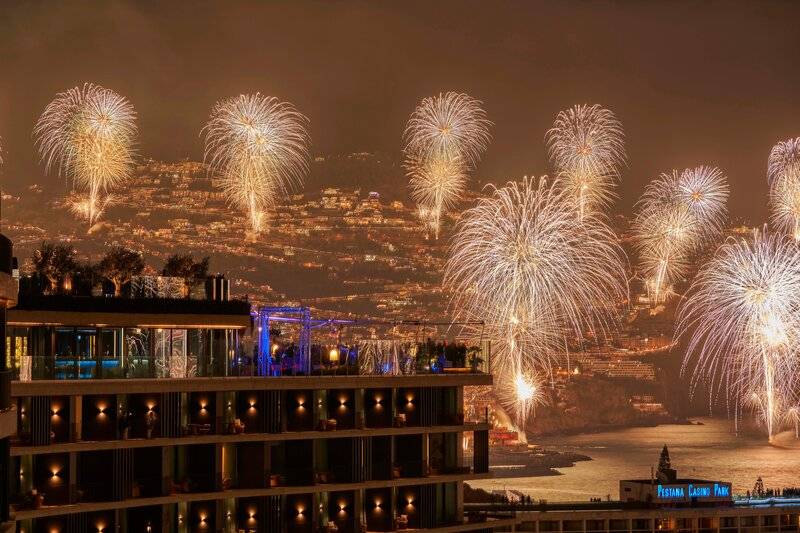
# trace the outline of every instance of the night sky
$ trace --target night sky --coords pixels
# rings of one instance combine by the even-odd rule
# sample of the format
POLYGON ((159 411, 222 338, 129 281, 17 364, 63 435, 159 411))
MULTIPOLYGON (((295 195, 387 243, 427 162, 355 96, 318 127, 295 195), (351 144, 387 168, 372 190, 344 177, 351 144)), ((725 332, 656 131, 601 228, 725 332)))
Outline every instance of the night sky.
POLYGON ((4 147, 3 181, 6 187, 38 182, 61 194, 65 185, 56 177, 43 178, 30 135, 37 117, 55 93, 90 80, 128 96, 139 113, 140 154, 168 160, 203 157, 199 130, 215 101, 222 97, 257 91, 291 101, 312 120, 313 154, 371 151, 399 153, 404 122, 420 98, 447 90, 462 91, 482 100, 494 125, 494 140, 476 174, 497 181, 548 172, 543 136, 559 109, 578 103, 599 103, 615 111, 625 127, 630 166, 624 174, 619 209, 629 210, 647 181, 662 171, 703 163, 721 166, 731 178, 733 214, 759 222, 766 216, 766 159, 773 143, 800 133, 800 2, 598 2, 558 1, 554 2, 427 1, 411 2, 153 2, 3 2, 0 8, 0 129, 4 147))

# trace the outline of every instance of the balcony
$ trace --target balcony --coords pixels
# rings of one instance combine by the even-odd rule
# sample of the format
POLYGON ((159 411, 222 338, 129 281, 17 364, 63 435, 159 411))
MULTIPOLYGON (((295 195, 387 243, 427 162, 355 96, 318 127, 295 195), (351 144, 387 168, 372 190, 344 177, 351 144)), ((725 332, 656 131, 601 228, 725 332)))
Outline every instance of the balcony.
MULTIPOLYGON (((443 356, 422 358, 407 356, 395 365, 384 365, 379 368, 363 363, 369 356, 354 355, 339 362, 313 363, 309 372, 300 372, 298 360, 292 356, 275 357, 267 366, 267 375, 259 376, 259 363, 252 358, 233 354, 234 339, 219 340, 216 346, 223 346, 220 351, 209 353, 194 353, 186 340, 175 341, 172 330, 156 330, 146 331, 140 328, 81 328, 59 328, 57 339, 70 335, 76 337, 76 341, 66 340, 57 346, 56 355, 15 355, 11 379, 24 382, 43 380, 127 379, 197 378, 208 377, 270 377, 293 376, 332 377, 374 375, 394 376, 472 374, 484 374, 489 372, 489 364, 471 365, 460 359, 450 360, 443 356), (101 355, 95 346, 100 336, 108 337, 103 345, 106 349, 101 355), (164 346, 171 346, 172 353, 161 353, 164 346), (181 346, 180 351, 176 351, 176 346, 181 346)), ((224 334, 229 330, 174 330, 184 336, 201 335, 224 334)), ((490 357, 488 348, 484 355, 487 361, 490 357)))

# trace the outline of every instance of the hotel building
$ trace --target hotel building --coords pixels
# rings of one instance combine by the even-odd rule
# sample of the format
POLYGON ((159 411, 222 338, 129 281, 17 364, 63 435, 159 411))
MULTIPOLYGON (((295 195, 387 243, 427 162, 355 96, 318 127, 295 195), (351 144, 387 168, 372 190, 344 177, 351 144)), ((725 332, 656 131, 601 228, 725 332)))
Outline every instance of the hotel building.
POLYGON ((22 532, 342 532, 417 530, 446 532, 487 531, 512 524, 513 520, 467 522, 464 517, 462 485, 465 480, 488 478, 488 423, 464 421, 463 386, 492 384, 490 374, 466 368, 420 369, 395 375, 365 375, 358 367, 328 366, 297 375, 257 376, 259 366, 241 352, 242 337, 253 325, 248 303, 231 300, 209 300, 21 295, 16 306, 8 311, 5 363, 13 374, 13 381, 5 380, 5 400, 11 408, 0 415, 0 436, 11 436, 8 463, 3 463, 14 531, 22 532), (464 454, 465 436, 474 442, 474 453, 464 454))

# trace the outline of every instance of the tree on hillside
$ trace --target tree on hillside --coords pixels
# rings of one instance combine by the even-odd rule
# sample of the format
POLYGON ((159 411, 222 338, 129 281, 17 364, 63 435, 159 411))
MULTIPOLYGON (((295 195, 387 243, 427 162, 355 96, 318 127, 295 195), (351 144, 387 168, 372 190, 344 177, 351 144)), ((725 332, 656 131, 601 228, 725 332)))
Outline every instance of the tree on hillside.
POLYGON ((658 466, 658 472, 664 472, 671 469, 671 462, 668 449, 665 443, 660 456, 658 466))
POLYGON ((108 251, 97 266, 98 273, 111 282, 114 286, 115 296, 121 296, 122 288, 125 284, 130 282, 132 277, 141 273, 144 269, 144 262, 141 253, 119 246, 108 251))
POLYGON ((56 244, 43 241, 38 249, 34 251, 32 258, 33 266, 36 274, 41 278, 47 280, 49 287, 48 291, 51 295, 57 293, 64 289, 64 282, 68 280, 77 267, 74 248, 67 244, 56 244))
POLYGON ((208 275, 209 263, 209 257, 205 257, 196 262, 191 254, 174 254, 168 257, 162 270, 162 276, 179 277, 184 278, 186 295, 188 296, 191 292, 192 288, 203 282, 208 275))

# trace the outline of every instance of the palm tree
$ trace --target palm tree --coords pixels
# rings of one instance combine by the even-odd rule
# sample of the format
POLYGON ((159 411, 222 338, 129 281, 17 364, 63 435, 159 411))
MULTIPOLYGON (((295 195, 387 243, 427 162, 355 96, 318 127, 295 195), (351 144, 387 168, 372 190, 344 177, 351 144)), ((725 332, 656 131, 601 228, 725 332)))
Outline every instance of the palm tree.
POLYGON ((208 275, 209 263, 209 257, 205 257, 196 262, 191 254, 174 254, 169 256, 162 270, 162 276, 179 277, 184 279, 185 287, 185 295, 188 296, 193 288, 205 280, 208 275))
POLYGON ((117 297, 121 296, 122 288, 125 284, 130 282, 132 277, 141 273, 145 266, 141 253, 119 246, 108 251, 101 261, 98 263, 97 268, 98 273, 108 280, 114 285, 115 295, 117 297))
POLYGON ((32 260, 35 272, 41 278, 46 279, 49 284, 48 293, 53 294, 67 288, 63 286, 71 281, 71 275, 77 267, 75 259, 75 250, 72 246, 65 244, 55 244, 43 241, 39 248, 35 250, 32 256, 32 260))

